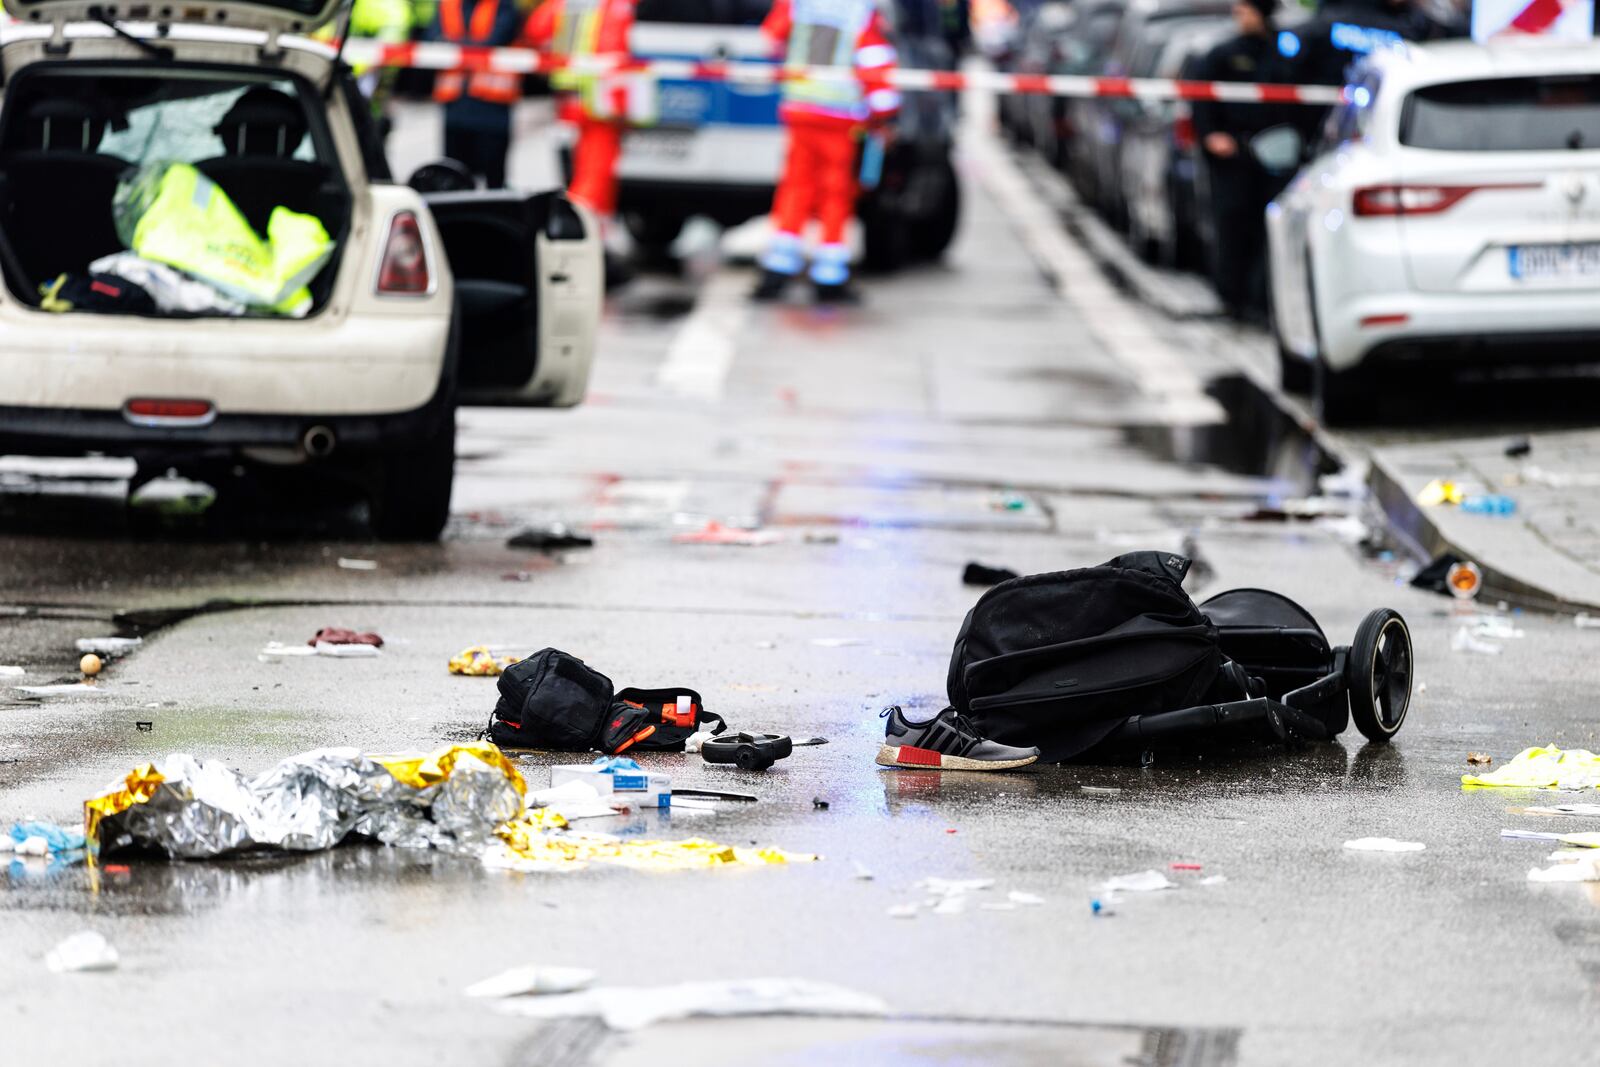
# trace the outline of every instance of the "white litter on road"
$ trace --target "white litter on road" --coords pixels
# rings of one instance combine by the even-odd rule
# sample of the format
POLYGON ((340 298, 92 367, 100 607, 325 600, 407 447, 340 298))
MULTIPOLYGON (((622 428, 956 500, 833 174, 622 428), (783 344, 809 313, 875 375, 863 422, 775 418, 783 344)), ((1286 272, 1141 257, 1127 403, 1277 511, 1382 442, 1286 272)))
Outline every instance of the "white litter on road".
POLYGON ((1421 851, 1426 848, 1425 843, 1404 841, 1385 837, 1370 837, 1345 841, 1343 847, 1349 850, 1383 852, 1412 852, 1421 851))
POLYGON ((1007 895, 1007 900, 1014 904, 1024 906, 1041 906, 1046 902, 1043 897, 1023 891, 1011 890, 1007 895))
POLYGON ((100 933, 93 931, 83 931, 67 938, 52 949, 45 958, 46 965, 54 973, 107 971, 116 969, 119 963, 118 951, 100 933))
POLYGON ((1486 640, 1478 636, 1466 625, 1458 629, 1451 642, 1452 650, 1456 652, 1469 652, 1488 655, 1497 655, 1501 653, 1502 646, 1494 642, 1486 640))
POLYGON ((494 1007, 503 1014, 529 1018, 598 1017, 613 1031, 634 1031, 661 1022, 696 1017, 725 1017, 785 1015, 831 1015, 880 1016, 888 1013, 888 1005, 881 999, 836 985, 802 979, 758 978, 741 980, 689 982, 671 986, 645 987, 609 987, 565 994, 503 999, 494 1007))
POLYGON ((76 640, 75 645, 78 652, 114 656, 124 654, 142 645, 142 637, 102 637, 100 638, 84 638, 76 640))
POLYGON ((1113 877, 1102 884, 1101 889, 1106 893, 1129 892, 1149 892, 1173 888, 1177 884, 1158 871, 1151 869, 1144 872, 1113 877))
POLYGON ((26 672, 24 668, 20 666, 8 665, 0 665, 0 677, 20 677, 24 676, 26 672))
POLYGON ((338 568, 350 570, 371 571, 378 569, 379 563, 375 560, 339 557, 337 561, 338 568))
POLYGON ((80 695, 109 695, 109 691, 84 682, 33 686, 15 686, 14 689, 32 696, 45 697, 80 695))
POLYGON ((1527 877, 1529 882, 1560 883, 1600 882, 1600 855, 1578 854, 1570 859, 1563 857, 1551 867, 1530 869, 1527 877))
POLYGON ((528 995, 555 995, 573 993, 590 987, 597 975, 594 971, 581 968, 537 965, 525 965, 512 968, 467 987, 463 992, 467 997, 484 998, 498 998, 528 995))
POLYGON ((317 656, 332 658, 373 658, 381 655, 382 651, 378 647, 365 644, 339 644, 319 642, 314 646, 301 644, 285 645, 278 642, 273 642, 258 652, 258 661, 265 662, 281 659, 317 656))

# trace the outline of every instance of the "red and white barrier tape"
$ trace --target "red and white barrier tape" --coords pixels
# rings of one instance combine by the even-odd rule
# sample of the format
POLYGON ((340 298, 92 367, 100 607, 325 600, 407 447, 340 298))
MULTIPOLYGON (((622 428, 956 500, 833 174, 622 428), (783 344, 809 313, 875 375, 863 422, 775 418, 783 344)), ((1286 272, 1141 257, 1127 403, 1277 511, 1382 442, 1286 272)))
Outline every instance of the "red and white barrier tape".
MULTIPOLYGON (((436 70, 488 71, 516 74, 548 74, 563 69, 583 74, 647 73, 662 79, 765 85, 803 76, 836 81, 855 80, 856 74, 848 68, 832 67, 787 68, 768 63, 673 60, 628 61, 596 56, 565 64, 532 49, 471 47, 440 43, 385 44, 371 39, 352 38, 345 43, 344 56, 348 62, 365 65, 436 70)), ((901 68, 888 74, 889 85, 905 91, 957 91, 977 88, 998 93, 1082 97, 1322 105, 1339 103, 1342 91, 1339 87, 1262 83, 1243 83, 1058 75, 1023 75, 989 71, 966 72, 901 68)))

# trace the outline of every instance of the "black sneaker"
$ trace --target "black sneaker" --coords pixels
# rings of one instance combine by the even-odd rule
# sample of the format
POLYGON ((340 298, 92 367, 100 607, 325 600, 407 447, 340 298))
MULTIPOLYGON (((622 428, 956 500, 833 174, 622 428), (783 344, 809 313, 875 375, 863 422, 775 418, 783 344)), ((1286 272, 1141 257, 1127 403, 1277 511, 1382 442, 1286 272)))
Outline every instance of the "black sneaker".
POLYGON ((757 302, 772 302, 781 299, 794 276, 770 270, 764 270, 759 282, 750 294, 750 299, 757 302))
POLYGON ((812 283, 817 304, 852 307, 862 304, 862 298, 858 291, 847 284, 826 284, 812 283))
POLYGON ((914 723, 907 721, 899 707, 891 706, 880 713, 886 720, 886 739, 876 759, 877 764, 888 767, 985 771, 1013 769, 1035 763, 1039 756, 1039 749, 1007 746, 981 737, 969 721, 949 707, 928 722, 914 723))

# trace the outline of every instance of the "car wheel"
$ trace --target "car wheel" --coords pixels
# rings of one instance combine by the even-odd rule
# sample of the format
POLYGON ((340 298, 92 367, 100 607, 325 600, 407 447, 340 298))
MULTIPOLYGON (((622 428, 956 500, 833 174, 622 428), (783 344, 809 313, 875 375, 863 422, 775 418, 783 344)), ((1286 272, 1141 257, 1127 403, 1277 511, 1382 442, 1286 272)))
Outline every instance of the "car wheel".
POLYGON ((441 534, 448 518, 454 471, 456 418, 452 407, 429 437, 383 457, 370 503, 372 532, 382 541, 436 541, 441 534))
POLYGON ((623 214, 623 222, 629 234, 644 252, 651 253, 664 253, 680 235, 686 222, 683 217, 651 213, 647 214, 635 211, 628 211, 623 214))
POLYGON ((1359 367, 1341 371, 1330 368, 1320 356, 1315 365, 1315 402, 1318 415, 1323 423, 1330 426, 1348 425, 1358 421, 1370 412, 1374 401, 1368 376, 1359 367))
POLYGON ((907 226, 911 255, 918 260, 933 261, 942 256, 954 238, 960 220, 961 198, 959 180, 949 156, 944 154, 934 166, 928 168, 923 178, 931 190, 930 200, 934 206, 930 214, 915 225, 907 226))

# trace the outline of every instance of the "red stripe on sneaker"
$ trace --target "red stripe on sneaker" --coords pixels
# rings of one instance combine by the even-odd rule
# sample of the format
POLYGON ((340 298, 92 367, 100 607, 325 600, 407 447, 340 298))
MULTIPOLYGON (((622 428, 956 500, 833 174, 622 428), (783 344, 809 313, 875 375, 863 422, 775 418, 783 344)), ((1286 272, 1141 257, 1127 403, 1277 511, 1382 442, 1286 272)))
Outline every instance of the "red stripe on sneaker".
POLYGON ((922 766, 929 766, 938 767, 942 765, 942 756, 939 752, 910 746, 899 746, 896 758, 897 762, 922 766))

